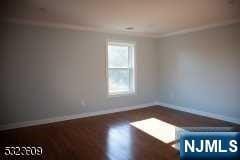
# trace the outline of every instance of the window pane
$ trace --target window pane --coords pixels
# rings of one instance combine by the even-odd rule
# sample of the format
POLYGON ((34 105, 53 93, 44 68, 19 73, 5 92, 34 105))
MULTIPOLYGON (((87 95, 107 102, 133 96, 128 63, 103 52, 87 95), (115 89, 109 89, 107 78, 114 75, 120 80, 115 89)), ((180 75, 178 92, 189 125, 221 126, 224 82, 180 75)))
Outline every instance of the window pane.
POLYGON ((127 69, 109 69, 109 92, 113 93, 116 92, 129 92, 129 70, 127 69))
POLYGON ((128 66, 128 46, 119 46, 109 45, 108 48, 108 64, 109 68, 127 68, 128 66))

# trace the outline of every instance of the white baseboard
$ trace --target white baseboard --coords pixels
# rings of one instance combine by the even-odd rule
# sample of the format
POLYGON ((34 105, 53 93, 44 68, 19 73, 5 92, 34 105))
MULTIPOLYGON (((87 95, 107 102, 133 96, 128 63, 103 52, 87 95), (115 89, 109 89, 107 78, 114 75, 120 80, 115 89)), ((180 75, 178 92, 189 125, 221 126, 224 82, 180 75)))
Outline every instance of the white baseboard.
POLYGON ((16 123, 12 123, 5 125, 0 125, 0 131, 2 130, 6 130, 18 128, 33 126, 51 123, 58 122, 75 119, 81 118, 94 116, 107 114, 137 109, 144 108, 156 105, 173 109, 190 113, 207 117, 221 120, 233 123, 240 124, 240 119, 238 118, 234 118, 216 114, 208 112, 206 112, 195 109, 183 107, 161 102, 152 102, 154 103, 149 103, 137 105, 135 106, 121 107, 110 109, 94 112, 83 113, 81 114, 72 115, 57 117, 50 118, 38 120, 28 121, 20 122, 16 123))
POLYGON ((50 118, 37 120, 20 122, 7 124, 5 125, 0 125, 0 131, 2 130, 6 130, 19 128, 33 126, 45 124, 57 122, 69 120, 81 118, 94 116, 107 114, 112 113, 120 112, 125 111, 137 109, 149 107, 157 104, 156 102, 154 103, 150 103, 142 104, 134 106, 121 107, 110 109, 95 112, 91 112, 79 114, 65 116, 57 117, 50 118))
POLYGON ((186 112, 194 114, 203 116, 207 117, 221 120, 237 124, 240 124, 240 118, 234 118, 226 116, 220 115, 213 113, 203 111, 191 108, 181 107, 183 106, 178 106, 162 102, 156 102, 155 104, 159 105, 160 106, 169 108, 177 110, 186 112))

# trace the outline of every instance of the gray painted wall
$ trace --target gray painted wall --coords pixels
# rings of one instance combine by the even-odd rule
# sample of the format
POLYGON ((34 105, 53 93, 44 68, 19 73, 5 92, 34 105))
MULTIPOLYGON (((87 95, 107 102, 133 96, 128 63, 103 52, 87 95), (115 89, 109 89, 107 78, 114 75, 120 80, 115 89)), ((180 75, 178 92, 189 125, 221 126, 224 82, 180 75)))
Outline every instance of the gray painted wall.
POLYGON ((102 110, 148 103, 155 101, 157 93, 156 84, 157 77, 156 54, 156 40, 149 38, 144 38, 89 32, 83 32, 50 28, 28 26, 23 25, 6 24, 1 25, 4 32, 1 55, 1 99, 0 124, 3 124, 48 118, 102 110), (136 95, 109 98, 107 95, 107 86, 105 66, 106 46, 106 40, 110 38, 118 40, 136 41, 137 78, 136 95), (81 100, 84 100, 87 105, 86 107, 81 106, 81 100))
POLYGON ((240 24, 223 27, 160 39, 143 38, 139 37, 89 32, 83 32, 24 25, 9 24, 0 24, 2 33, 1 34, 3 42, 1 43, 0 66, 0 93, 1 97, 0 102, 1 109, 0 116, 0 125, 9 123, 27 121, 90 112, 154 102, 155 100, 189 108, 193 108, 239 119, 240 115, 240 24), (136 75, 137 83, 137 95, 107 98, 107 85, 105 68, 106 44, 106 39, 111 39, 133 41, 137 42, 136 62, 137 60, 137 71, 136 75), (86 107, 81 106, 81 100, 85 101, 87 105, 86 107))
POLYGON ((198 32, 164 38, 158 41, 158 51, 159 93, 159 101, 171 104, 199 110, 240 119, 240 24, 236 24, 229 26, 221 27, 198 32))

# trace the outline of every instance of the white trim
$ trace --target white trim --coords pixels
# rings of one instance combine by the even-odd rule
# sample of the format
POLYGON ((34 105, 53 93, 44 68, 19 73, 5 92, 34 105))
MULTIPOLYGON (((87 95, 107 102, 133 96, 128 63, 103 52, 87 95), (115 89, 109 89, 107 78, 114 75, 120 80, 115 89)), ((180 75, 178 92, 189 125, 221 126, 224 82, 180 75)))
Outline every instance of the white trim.
POLYGON ((93 112, 89 112, 80 114, 72 115, 57 117, 50 118, 38 120, 28 121, 13 123, 8 124, 4 125, 0 125, 0 131, 5 130, 13 129, 18 128, 33 126, 47 124, 51 123, 64 121, 76 119, 81 118, 94 116, 108 114, 113 113, 126 111, 143 108, 159 105, 159 106, 181 111, 190 113, 207 117, 217 119, 222 120, 233 123, 240 124, 240 119, 238 118, 234 118, 216 114, 208 112, 201 111, 196 109, 188 108, 180 106, 178 106, 166 103, 155 101, 157 102, 142 104, 134 106, 122 107, 114 108, 101 111, 93 112))
MULTIPOLYGON (((107 93, 108 97, 115 97, 132 95, 136 95, 136 75, 136 71, 135 69, 136 65, 136 61, 135 57, 136 53, 136 43, 135 41, 133 42, 128 41, 120 40, 107 39, 106 44, 106 64, 105 62, 106 67, 106 71, 107 87, 107 93), (113 92, 109 92, 109 75, 108 58, 109 55, 108 48, 109 45, 123 46, 127 46, 129 52, 129 46, 132 49, 130 54, 128 54, 128 56, 131 55, 131 58, 128 58, 128 61, 132 61, 127 63, 131 63, 131 67, 128 66, 128 68, 118 68, 121 69, 128 69, 128 70, 132 69, 133 73, 132 72, 132 77, 129 77, 130 83, 131 81, 129 88, 130 86, 129 91, 125 91, 113 92)), ((119 69, 117 68, 109 68, 112 69, 119 69)))
POLYGON ((151 34, 139 32, 130 31, 118 30, 111 30, 103 28, 91 27, 86 26, 69 24, 59 23, 49 22, 43 21, 39 21, 22 19, 10 18, 12 19, 8 19, 5 21, 9 23, 20 24, 36 26, 52 28, 62 29, 66 29, 76 31, 82 31, 97 32, 102 33, 117 34, 121 34, 125 35, 141 37, 157 38, 159 37, 154 34, 151 34))
POLYGON ((202 26, 189 28, 181 30, 174 32, 172 32, 164 34, 158 36, 158 38, 162 38, 178 35, 187 34, 185 33, 190 33, 194 32, 201 31, 209 29, 217 28, 218 27, 227 26, 232 24, 239 23, 240 21, 240 19, 238 19, 234 20, 226 21, 222 23, 217 23, 213 24, 205 25, 202 26))
POLYGON ((107 114, 112 113, 120 112, 125 111, 126 111, 143 108, 150 107, 156 105, 156 103, 145 103, 147 104, 142 104, 134 106, 121 107, 104 110, 95 112, 90 112, 79 114, 65 116, 49 118, 37 120, 20 122, 7 124, 5 125, 0 125, 0 131, 2 130, 6 130, 18 128, 33 126, 58 122, 70 120, 81 118, 94 116, 107 114))
POLYGON ((234 118, 222 115, 217 114, 204 111, 198 110, 199 109, 188 108, 180 106, 177 106, 172 104, 161 102, 156 102, 155 104, 160 106, 170 108, 172 109, 181 111, 190 113, 203 116, 207 117, 221 120, 233 123, 240 124, 240 118, 234 118))
POLYGON ((126 91, 128 92, 118 92, 108 93, 108 98, 122 97, 125 96, 135 96, 136 95, 135 92, 130 92, 126 91))
POLYGON ((112 30, 102 28, 90 27, 85 26, 68 24, 60 23, 55 23, 43 21, 36 21, 32 20, 18 19, 13 18, 11 19, 7 19, 7 22, 12 23, 19 24, 23 24, 37 26, 48 27, 53 28, 66 29, 80 31, 87 31, 104 33, 117 34, 123 34, 131 36, 147 37, 154 38, 162 38, 176 35, 180 35, 184 34, 189 33, 200 31, 210 29, 233 24, 238 23, 240 22, 240 19, 229 20, 221 23, 217 23, 206 25, 201 26, 197 27, 193 27, 176 31, 174 32, 165 33, 158 35, 159 34, 154 34, 139 32, 130 31, 112 30))

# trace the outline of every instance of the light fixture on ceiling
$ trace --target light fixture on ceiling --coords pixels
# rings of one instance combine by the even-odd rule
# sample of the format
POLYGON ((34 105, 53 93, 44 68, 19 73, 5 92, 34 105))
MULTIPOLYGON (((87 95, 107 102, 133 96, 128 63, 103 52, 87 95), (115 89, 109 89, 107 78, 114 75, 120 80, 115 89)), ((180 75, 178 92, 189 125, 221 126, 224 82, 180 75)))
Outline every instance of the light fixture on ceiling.
POLYGON ((134 27, 126 27, 125 30, 130 31, 134 30, 134 27))
POLYGON ((230 5, 234 5, 235 1, 236 0, 228 0, 228 4, 230 5))
POLYGON ((46 8, 41 7, 40 6, 39 11, 44 12, 46 12, 46 8))

